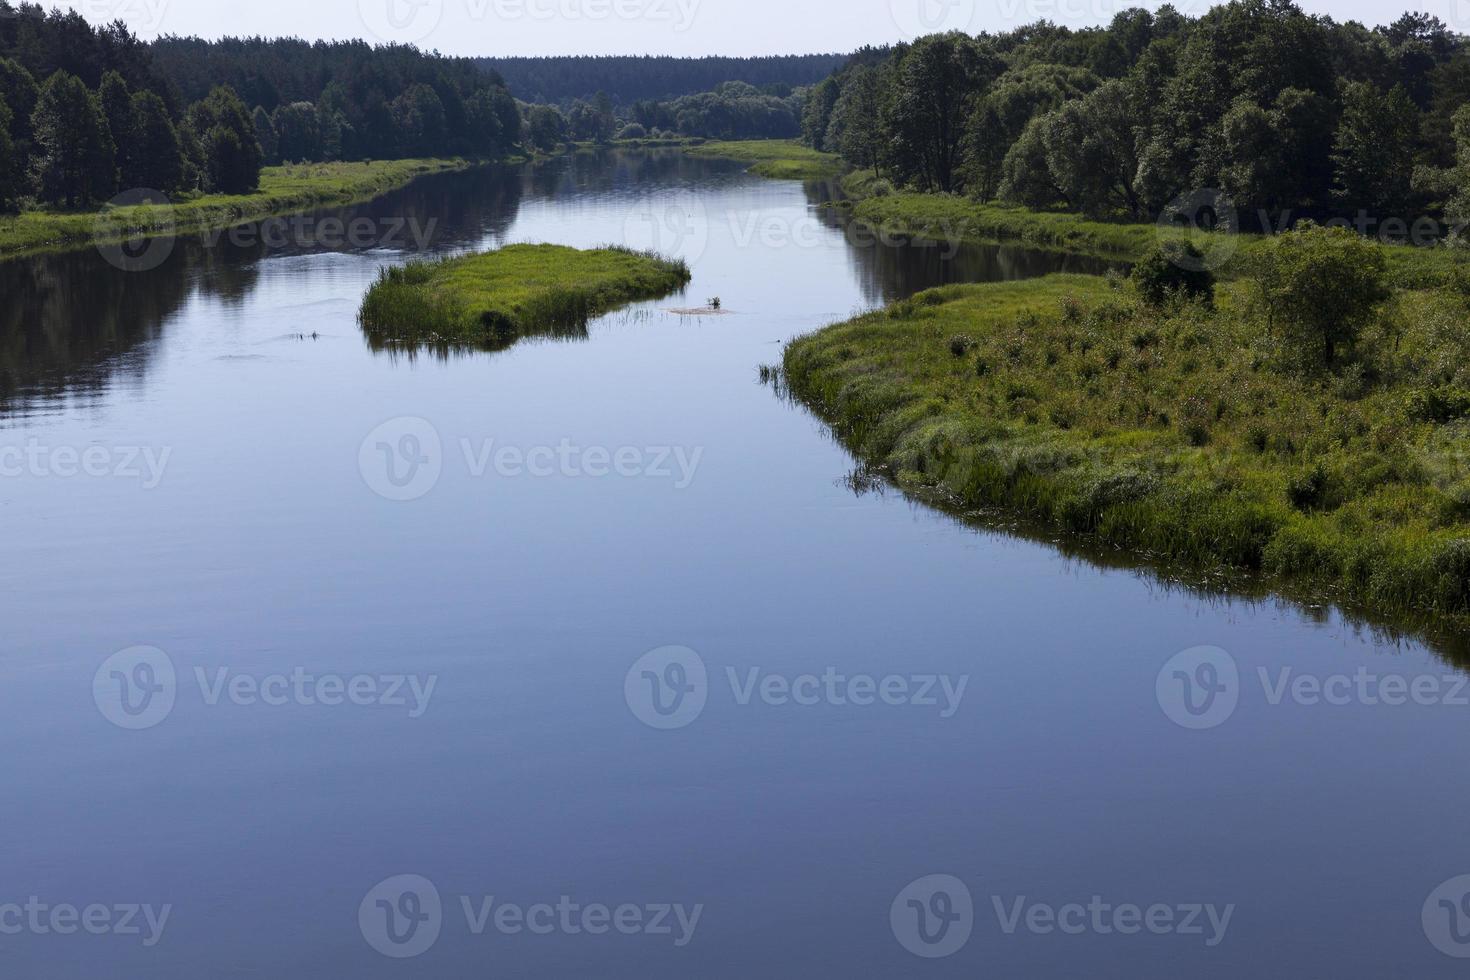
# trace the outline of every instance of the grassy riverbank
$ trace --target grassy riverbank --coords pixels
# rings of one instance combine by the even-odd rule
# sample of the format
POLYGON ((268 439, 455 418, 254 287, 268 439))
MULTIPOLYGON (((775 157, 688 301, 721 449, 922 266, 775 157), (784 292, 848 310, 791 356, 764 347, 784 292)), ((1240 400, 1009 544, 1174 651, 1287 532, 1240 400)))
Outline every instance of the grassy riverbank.
POLYGON ((383 342, 504 347, 527 335, 573 332, 583 329, 590 318, 636 300, 657 298, 679 290, 691 277, 687 266, 680 261, 618 247, 584 251, 560 245, 514 245, 494 251, 432 262, 417 262, 385 269, 363 300, 360 318, 369 335, 383 342))
MULTIPOLYGON (((1156 224, 1095 221, 1076 214, 1038 211, 997 203, 982 203, 963 196, 894 191, 884 182, 866 173, 849 175, 842 184, 853 200, 853 214, 858 220, 888 232, 943 241, 959 240, 982 243, 1015 243, 1035 248, 1130 261, 1138 260, 1157 244, 1162 233, 1156 224)), ((1385 246, 1393 281, 1403 288, 1422 288, 1449 283, 1470 264, 1470 257, 1448 248, 1385 246)), ((1230 254, 1216 272, 1226 278, 1235 275, 1265 240, 1265 236, 1244 233, 1231 240, 1221 236, 1199 236, 1230 254)), ((1183 237, 1186 232, 1170 230, 1164 234, 1183 237)))
POLYGON ((1256 571, 1383 614, 1470 623, 1470 333, 1463 328, 1470 309, 1464 297, 1446 292, 1403 292, 1360 342, 1358 364, 1334 373, 1296 374, 1279 369, 1281 355, 1246 308, 1246 283, 1223 286, 1214 309, 1197 304, 1157 310, 1139 304, 1130 286, 1095 277, 1054 276, 1026 282, 944 287, 796 341, 785 352, 789 389, 830 423, 858 454, 911 489, 942 493, 964 508, 996 508, 1161 562, 1256 571))
POLYGON ((221 228, 253 220, 368 200, 429 174, 468 167, 463 160, 410 159, 404 160, 302 164, 263 168, 258 192, 244 195, 207 195, 178 199, 171 205, 140 205, 74 212, 34 211, 0 218, 0 258, 38 251, 85 247, 95 243, 156 234, 186 234, 221 228))
POLYGON ((698 157, 730 159, 750 163, 749 171, 768 178, 783 179, 821 179, 834 177, 841 171, 841 160, 837 155, 819 152, 792 140, 752 140, 748 141, 716 141, 689 148, 685 152, 698 157))

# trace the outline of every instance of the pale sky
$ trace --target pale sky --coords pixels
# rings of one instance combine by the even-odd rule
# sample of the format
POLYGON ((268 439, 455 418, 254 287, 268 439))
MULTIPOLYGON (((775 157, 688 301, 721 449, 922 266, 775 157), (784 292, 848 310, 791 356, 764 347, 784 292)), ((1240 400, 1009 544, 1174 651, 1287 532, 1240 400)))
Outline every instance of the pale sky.
MULTIPOLYGON (((144 39, 167 33, 215 38, 226 35, 292 35, 313 39, 363 38, 372 41, 398 40, 456 55, 621 54, 744 55, 850 51, 866 44, 882 44, 951 28, 998 31, 1043 19, 1075 27, 1107 23, 1118 9, 1159 4, 1104 0, 641 0, 42 0, 47 4, 76 9, 95 24, 120 18, 144 39)), ((1399 5, 1355 0, 1337 3, 1305 2, 1305 10, 1372 25, 1398 17, 1399 5)), ((1470 34, 1470 0, 1420 0, 1416 8, 1438 16, 1456 30, 1470 34)), ((1178 8, 1196 14, 1209 6, 1209 0, 1179 0, 1178 8)))

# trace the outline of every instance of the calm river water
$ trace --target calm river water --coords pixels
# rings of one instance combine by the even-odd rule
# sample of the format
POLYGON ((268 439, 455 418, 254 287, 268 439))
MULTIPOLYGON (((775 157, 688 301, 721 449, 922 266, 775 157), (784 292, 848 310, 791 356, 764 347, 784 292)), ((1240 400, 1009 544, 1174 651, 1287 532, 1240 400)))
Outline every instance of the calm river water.
POLYGON ((651 153, 574 157, 535 167, 435 177, 352 212, 386 247, 331 248, 332 224, 297 222, 287 244, 181 242, 151 271, 120 271, 95 251, 0 265, 0 519, 7 557, 0 575, 0 975, 31 978, 364 977, 1460 977, 1470 948, 1469 778, 1459 761, 1470 704, 1463 673, 1426 647, 1365 635, 1332 611, 1194 595, 1145 573, 1072 559, 1047 543, 969 526, 865 482, 822 424, 757 380, 791 337, 942 281, 1028 277, 1068 263, 1015 250, 882 245, 844 231, 817 187, 751 178, 730 164, 651 153), (354 316, 379 267, 404 260, 415 230, 436 254, 519 241, 653 246, 688 257, 695 277, 685 294, 602 318, 583 336, 450 356, 370 348, 354 316), (725 316, 676 315, 719 296, 725 316))

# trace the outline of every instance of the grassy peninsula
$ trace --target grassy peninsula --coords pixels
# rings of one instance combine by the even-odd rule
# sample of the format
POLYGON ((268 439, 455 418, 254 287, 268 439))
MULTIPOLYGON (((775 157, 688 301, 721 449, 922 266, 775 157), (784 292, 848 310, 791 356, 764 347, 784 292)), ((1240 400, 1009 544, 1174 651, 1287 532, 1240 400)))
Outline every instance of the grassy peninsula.
POLYGON ((524 244, 473 255, 386 268, 364 298, 359 318, 370 337, 381 342, 504 347, 527 335, 573 333, 584 329, 589 318, 634 301, 657 298, 676 291, 691 279, 685 262, 619 247, 584 250, 549 244, 524 244))
POLYGON ((134 205, 76 212, 26 211, 17 215, 0 217, 0 258, 26 253, 86 247, 93 244, 153 234, 190 234, 246 222, 319 208, 359 203, 405 185, 420 176, 468 167, 467 161, 452 159, 410 159, 382 161, 289 164, 261 169, 259 191, 247 194, 213 194, 182 198, 169 205, 134 205))
POLYGON ((749 140, 745 141, 715 141, 688 148, 685 152, 693 156, 730 159, 750 163, 749 172, 773 179, 823 179, 837 176, 842 167, 840 158, 835 154, 820 152, 793 140, 749 140))
POLYGON ((863 458, 912 490, 941 494, 963 509, 995 508, 1153 560, 1207 570, 1242 569, 1380 614, 1459 623, 1470 622, 1470 338, 1464 330, 1470 299, 1455 291, 1398 291, 1364 327, 1350 355, 1331 368, 1300 370, 1259 310, 1252 281, 1226 282, 1211 303, 1183 299, 1151 306, 1127 280, 1054 275, 1026 282, 943 287, 797 340, 784 352, 786 383, 863 458))

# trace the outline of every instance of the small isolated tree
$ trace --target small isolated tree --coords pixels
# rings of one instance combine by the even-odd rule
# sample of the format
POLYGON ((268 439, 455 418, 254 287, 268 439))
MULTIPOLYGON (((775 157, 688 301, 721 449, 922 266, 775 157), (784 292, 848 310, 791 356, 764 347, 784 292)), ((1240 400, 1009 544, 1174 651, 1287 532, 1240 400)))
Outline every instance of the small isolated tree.
POLYGON ((1254 277, 1271 332, 1282 331, 1287 342, 1307 359, 1332 367, 1342 350, 1351 345, 1390 294, 1387 284, 1387 264, 1382 248, 1343 227, 1319 227, 1307 221, 1296 229, 1268 240, 1255 261, 1254 277))
POLYGON ((1177 239, 1165 239, 1135 266, 1131 277, 1144 301, 1151 306, 1161 306, 1176 296, 1199 300, 1208 306, 1213 304, 1215 281, 1214 273, 1206 267, 1207 260, 1203 253, 1190 242, 1177 239))

